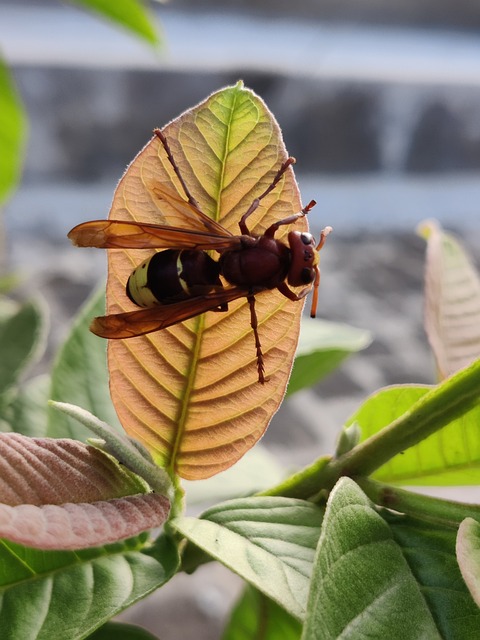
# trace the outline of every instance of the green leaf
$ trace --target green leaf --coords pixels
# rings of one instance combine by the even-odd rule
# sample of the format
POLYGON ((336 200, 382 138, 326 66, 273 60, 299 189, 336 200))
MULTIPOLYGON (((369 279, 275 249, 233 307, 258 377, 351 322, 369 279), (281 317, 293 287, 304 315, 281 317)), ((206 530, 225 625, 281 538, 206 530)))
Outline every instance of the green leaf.
POLYGON ((50 377, 46 375, 41 375, 29 380, 19 388, 5 410, 5 417, 12 430, 23 435, 34 437, 45 437, 47 426, 47 418, 48 396, 50 388, 50 377))
POLYGON ((22 280, 18 273, 10 273, 8 272, 0 275, 0 295, 3 296, 9 293, 17 287, 18 287, 22 280))
POLYGON ((310 387, 338 367, 343 360, 353 353, 367 347, 371 341, 371 334, 367 331, 354 328, 347 325, 332 323, 303 317, 302 321, 298 348, 287 390, 287 394, 292 394, 306 387, 310 387))
POLYGON ((312 503, 288 498, 256 497, 228 501, 204 512, 201 519, 182 517, 171 521, 171 526, 208 554, 238 574, 294 616, 300 620, 304 617, 311 570, 316 545, 320 531, 323 511, 312 503))
POLYGON ((6 395, 15 385, 26 367, 38 354, 44 345, 45 326, 43 313, 38 303, 28 302, 13 312, 0 318, 0 406, 2 399, 5 403, 6 395))
POLYGON ((352 450, 360 441, 361 435, 361 431, 357 423, 354 423, 349 426, 345 426, 341 431, 338 438, 335 450, 335 457, 338 457, 352 450))
POLYGON ((387 524, 374 509, 370 502, 353 481, 343 478, 333 489, 328 503, 316 557, 308 603, 308 611, 302 636, 302 640, 312 640, 374 638, 388 638, 392 640, 412 640, 441 638, 423 595, 399 547, 395 542, 387 524))
POLYGON ((11 425, 9 423, 2 419, 0 419, 0 433, 8 433, 12 431, 11 425))
MULTIPOLYGON (((380 481, 389 483, 423 485, 475 485, 480 483, 480 440, 478 436, 478 426, 480 419, 480 406, 477 405, 462 416, 451 421, 447 426, 393 458, 374 473, 373 477, 380 481)), ((433 387, 421 386, 397 386, 381 390, 369 398, 349 420, 348 424, 356 423, 360 427, 362 442, 379 432, 383 428, 410 410, 414 404, 431 391, 433 387)))
POLYGON ((99 14, 110 21, 117 24, 143 39, 149 43, 155 45, 159 44, 159 36, 154 25, 154 19, 139 0, 123 0, 119 2, 115 0, 74 0, 76 4, 99 14))
POLYGON ((88 550, 72 552, 41 552, 5 542, 0 543, 0 563, 2 570, 0 577, 0 629, 9 631, 8 636, 2 635, 2 640, 24 640, 29 637, 38 640, 77 640, 85 637, 118 613, 164 584, 176 572, 178 565, 178 554, 175 545, 165 546, 161 561, 140 552, 148 537, 144 535, 124 542, 88 550))
POLYGON ((472 518, 466 518, 461 524, 459 528, 456 547, 459 566, 464 580, 469 590, 477 605, 480 607, 480 523, 472 518))
MULTIPOLYGON (((255 307, 268 384, 258 384, 263 374, 251 327, 251 309, 241 287, 217 292, 220 297, 240 296, 228 304, 228 310, 222 313, 208 312, 198 315, 199 308, 179 303, 170 306, 171 320, 147 326, 141 321, 145 314, 135 316, 147 333, 132 340, 108 339, 111 397, 123 427, 146 446, 160 465, 189 480, 205 479, 230 467, 249 450, 262 435, 283 398, 295 354, 302 310, 302 304, 293 304, 278 290, 259 291, 255 307)), ((277 122, 262 100, 240 82, 215 93, 171 122, 148 143, 130 165, 117 187, 109 216, 110 220, 163 224, 168 226, 208 228, 209 223, 186 217, 185 193, 169 159, 169 152, 201 211, 235 235, 239 233, 239 221, 249 210, 255 197, 262 197, 258 207, 248 220, 253 233, 260 234, 301 209, 300 195, 277 122)), ((107 314, 130 312, 133 306, 125 293, 125 283, 135 265, 140 265, 149 254, 142 247, 108 250, 107 314)), ((69 237, 78 245, 100 244, 90 236, 91 224, 71 230, 69 237)), ((102 335, 113 335, 105 327, 115 320, 96 319, 94 327, 102 335)), ((275 237, 280 241, 288 236, 287 225, 281 225, 275 237)), ((305 217, 296 220, 296 231, 307 229, 305 217)), ((116 338, 130 334, 127 323, 127 333, 113 331, 116 338)))
POLYGON ((23 150, 25 131, 25 119, 22 104, 13 81, 4 62, 0 58, 0 181, 0 205, 6 200, 19 181, 23 159, 23 150))
MULTIPOLYGON (((92 334, 88 328, 93 316, 104 312, 104 289, 93 294, 80 311, 76 318, 69 335, 59 352, 53 367, 50 396, 53 400, 65 402, 79 406, 121 431, 117 417, 110 399, 106 358, 106 346, 105 341, 92 334)), ((50 408, 48 412, 48 422, 47 435, 51 437, 68 437, 81 440, 91 436, 90 431, 65 414, 50 408)))
POLYGON ((268 640, 300 640, 302 629, 301 623, 270 599, 254 588, 247 585, 240 599, 234 607, 228 625, 223 634, 222 640, 251 640, 255 639, 268 640))
POLYGON ((473 600, 462 578, 455 554, 457 529, 425 521, 406 517, 385 511, 382 516, 389 525, 394 538, 409 566, 413 576, 418 584, 437 626, 441 638, 450 639, 477 639, 480 626, 480 610, 473 600))
POLYGON ((88 640, 157 640, 157 637, 146 630, 135 625, 115 622, 109 622, 104 625, 95 631, 92 635, 88 636, 88 640))

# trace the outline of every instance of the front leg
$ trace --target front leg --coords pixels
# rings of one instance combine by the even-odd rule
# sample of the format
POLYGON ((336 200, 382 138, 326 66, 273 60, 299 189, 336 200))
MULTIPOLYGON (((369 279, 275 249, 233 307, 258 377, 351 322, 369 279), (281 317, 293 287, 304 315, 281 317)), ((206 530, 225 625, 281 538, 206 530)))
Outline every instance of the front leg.
POLYGON ((284 296, 293 301, 300 301, 313 289, 312 303, 311 306, 310 317, 315 318, 316 314, 318 298, 318 290, 320 282, 320 270, 315 266, 315 277, 313 285, 302 290, 298 295, 289 288, 285 281, 280 284, 277 288, 284 296))
POLYGON ((282 282, 277 288, 282 294, 290 300, 295 301, 299 301, 303 299, 310 291, 312 287, 308 287, 304 289, 298 294, 291 290, 286 283, 287 282, 282 282))

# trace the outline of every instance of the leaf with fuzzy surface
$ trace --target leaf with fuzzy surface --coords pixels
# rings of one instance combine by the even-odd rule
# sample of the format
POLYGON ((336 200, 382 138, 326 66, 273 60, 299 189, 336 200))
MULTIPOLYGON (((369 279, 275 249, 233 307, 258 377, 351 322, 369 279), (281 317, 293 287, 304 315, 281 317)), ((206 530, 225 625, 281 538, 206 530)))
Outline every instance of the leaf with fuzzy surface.
MULTIPOLYGON (((477 405, 459 417, 454 418, 442 429, 434 433, 414 446, 403 451, 377 470, 372 476, 379 481, 407 485, 471 485, 480 483, 480 442, 478 438, 478 423, 480 419, 480 406, 477 405)), ((355 414, 349 419, 348 424, 358 424, 361 434, 361 440, 364 441, 378 433, 385 427, 408 412, 413 406, 435 388, 427 386, 404 385, 381 389, 366 400, 355 414)), ((442 388, 438 387, 438 397, 442 398, 442 388)), ((444 407, 448 408, 446 399, 444 407)))
POLYGON ((455 237, 443 231, 435 221, 423 222, 420 228, 427 241, 427 251, 425 271, 425 327, 429 341, 435 357, 439 374, 442 379, 467 365, 480 356, 480 277, 471 259, 462 245, 455 237))
MULTIPOLYGON (((49 399, 79 406, 121 431, 110 397, 105 342, 88 331, 92 315, 103 314, 105 306, 105 295, 103 289, 93 293, 77 314, 69 333, 58 353, 53 366, 49 399)), ((91 436, 91 432, 76 420, 64 413, 55 410, 51 405, 48 409, 48 423, 46 435, 50 437, 68 437, 83 440, 91 436)))
POLYGON ((134 625, 116 622, 108 622, 88 637, 88 640, 158 640, 158 638, 149 632, 142 628, 134 625))
POLYGON ((2 631, 9 630, 7 635, 2 635, 2 640, 24 640, 29 637, 38 640, 81 640, 114 616, 168 581, 178 568, 178 551, 171 541, 165 543, 158 559, 142 553, 147 537, 143 535, 117 544, 81 551, 40 551, 5 542, 0 543, 0 561, 2 568, 0 576, 0 627, 2 631))
POLYGON ((350 479, 342 479, 331 493, 318 546, 308 603, 308 611, 301 640, 333 640, 340 637, 353 640, 362 637, 389 638, 401 640, 440 639, 435 623, 414 577, 400 549, 395 543, 387 524, 375 511, 372 504, 355 484, 350 479))
MULTIPOLYGON (((125 340, 109 340, 108 355, 112 399, 121 422, 127 432, 147 447, 159 465, 187 479, 206 478, 228 468, 254 445, 264 432, 283 398, 291 369, 299 331, 302 303, 289 301, 277 290, 258 293, 256 307, 268 381, 263 385, 258 383, 255 346, 251 328, 249 305, 245 297, 232 302, 225 313, 208 312, 189 320, 150 334, 125 340)), ((240 83, 216 93, 166 126, 163 130, 185 182, 204 213, 234 234, 239 235, 239 220, 253 202, 271 183, 287 155, 278 125, 262 100, 240 83)), ((185 220, 178 212, 178 199, 185 204, 186 197, 159 138, 155 136, 137 156, 117 186, 109 218, 113 219, 185 227, 185 220)), ((107 314, 131 311, 135 308, 125 294, 125 285, 133 269, 153 253, 144 249, 117 249, 108 252, 107 314)), ((274 222, 300 211, 301 203, 293 171, 290 166, 277 186, 261 203, 249 220, 250 229, 260 234, 274 222)), ((306 220, 302 219, 294 226, 300 230, 306 229, 306 220)), ((277 235, 284 238, 289 229, 281 227, 277 235)))
POLYGON ((42 306, 34 302, 29 302, 19 306, 13 306, 9 312, 0 315, 0 408, 2 403, 8 403, 9 399, 8 394, 17 383, 21 375, 29 364, 40 354, 44 347, 45 329, 45 318, 42 306))
POLYGON ((323 515, 322 509, 308 502, 288 498, 257 497, 228 501, 206 511, 200 519, 189 517, 178 518, 171 522, 173 528, 214 558, 234 571, 259 590, 285 609, 296 618, 301 620, 305 614, 308 589, 312 564, 323 515))
POLYGON ((231 617, 222 637, 222 640, 251 640, 258 637, 264 640, 300 640, 302 629, 302 624, 277 604, 260 592, 249 585, 247 585, 232 612, 231 617))
POLYGON ((170 503, 164 496, 155 494, 145 495, 149 488, 142 480, 117 463, 114 459, 95 448, 73 440, 30 438, 14 433, 0 434, 0 536, 22 544, 41 549, 75 549, 97 546, 135 535, 145 530, 160 526, 167 519, 170 503))
POLYGON ((480 523, 472 518, 466 518, 461 524, 458 533, 456 550, 459 566, 466 584, 473 598, 480 608, 480 523))
POLYGON ((287 391, 288 395, 312 386, 339 366, 344 359, 356 352, 367 347, 372 342, 369 332, 345 325, 307 318, 303 318, 301 328, 298 347, 287 391))

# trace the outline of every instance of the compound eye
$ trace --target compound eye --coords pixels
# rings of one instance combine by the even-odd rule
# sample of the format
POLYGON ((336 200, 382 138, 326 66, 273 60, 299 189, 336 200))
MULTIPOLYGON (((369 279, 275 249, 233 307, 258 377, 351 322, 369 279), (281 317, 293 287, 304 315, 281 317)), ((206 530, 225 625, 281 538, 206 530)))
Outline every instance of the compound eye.
POLYGON ((313 281, 315 277, 314 270, 309 268, 303 268, 300 274, 301 280, 303 284, 309 284, 313 281))
POLYGON ((312 235, 311 234, 306 232, 302 232, 300 236, 301 240, 303 244, 308 245, 314 244, 314 240, 312 235))

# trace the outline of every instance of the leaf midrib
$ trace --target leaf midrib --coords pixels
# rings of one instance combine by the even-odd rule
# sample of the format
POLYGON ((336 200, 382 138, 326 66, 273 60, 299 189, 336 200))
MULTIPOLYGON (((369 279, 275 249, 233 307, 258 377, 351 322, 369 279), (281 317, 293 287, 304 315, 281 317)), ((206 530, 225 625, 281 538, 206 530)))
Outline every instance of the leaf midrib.
MULTIPOLYGON (((181 446, 186 428, 189 412, 192 391, 195 387, 195 381, 198 369, 199 355, 202 342, 205 325, 205 314, 202 314, 196 318, 195 335, 195 340, 190 361, 191 365, 188 372, 182 394, 179 399, 180 405, 180 410, 177 422, 177 426, 176 435, 172 450, 171 457, 168 467, 172 475, 176 472, 178 454, 181 453, 181 446)), ((229 152, 229 144, 234 111, 236 106, 238 91, 234 91, 233 96, 225 139, 216 202, 215 221, 219 221, 222 209, 221 204, 221 197, 223 190, 226 163, 229 152)))

